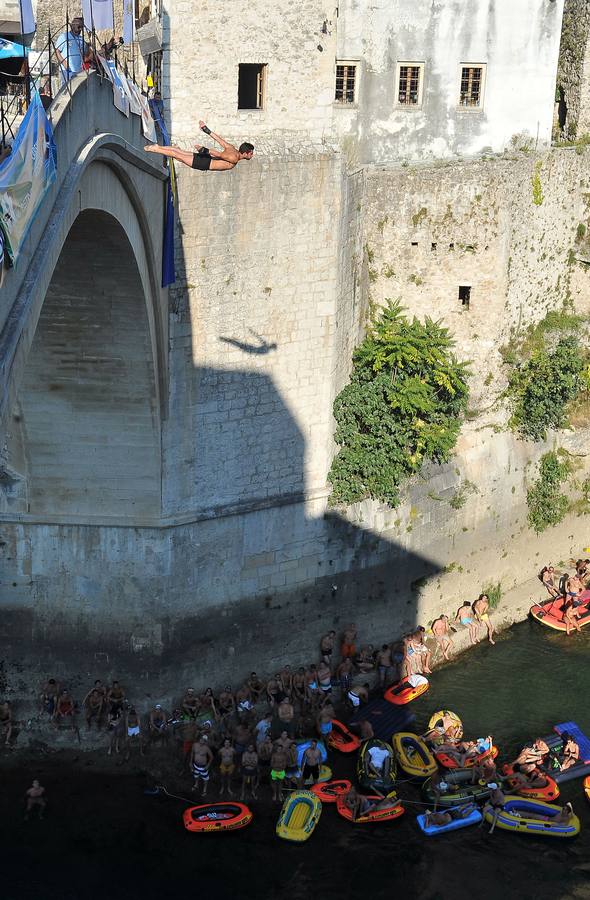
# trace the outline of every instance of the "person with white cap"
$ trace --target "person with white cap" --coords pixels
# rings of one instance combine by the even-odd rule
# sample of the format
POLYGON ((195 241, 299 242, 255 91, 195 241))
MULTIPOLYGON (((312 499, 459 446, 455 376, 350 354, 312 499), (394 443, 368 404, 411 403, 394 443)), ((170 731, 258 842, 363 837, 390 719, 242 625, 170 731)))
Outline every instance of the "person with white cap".
POLYGON ((168 735, 167 722, 170 715, 163 709, 162 705, 158 703, 150 710, 148 720, 148 731, 150 739, 155 740, 160 740, 167 743, 168 735))

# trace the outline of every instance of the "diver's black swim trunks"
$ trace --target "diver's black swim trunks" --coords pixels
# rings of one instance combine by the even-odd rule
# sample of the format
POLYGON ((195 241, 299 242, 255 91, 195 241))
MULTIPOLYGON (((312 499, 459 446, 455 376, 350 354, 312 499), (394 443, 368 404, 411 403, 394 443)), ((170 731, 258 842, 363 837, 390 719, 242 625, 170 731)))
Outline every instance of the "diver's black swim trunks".
POLYGON ((211 162, 211 157, 208 148, 201 148, 199 151, 193 154, 192 168, 205 171, 210 169, 211 162))

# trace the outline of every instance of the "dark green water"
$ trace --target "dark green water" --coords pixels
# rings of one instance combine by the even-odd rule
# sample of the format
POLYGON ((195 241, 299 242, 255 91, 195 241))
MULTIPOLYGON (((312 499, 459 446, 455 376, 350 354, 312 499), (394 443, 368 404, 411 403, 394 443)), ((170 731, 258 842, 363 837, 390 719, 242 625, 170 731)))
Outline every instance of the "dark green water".
MULTIPOLYGON (((204 896, 217 900, 328 900, 352 897, 434 900, 590 900, 590 804, 584 799, 581 780, 563 786, 562 800, 571 800, 584 825, 580 836, 573 840, 539 839, 476 827, 434 838, 421 835, 415 820, 422 794, 414 784, 401 784, 398 791, 407 804, 407 813, 396 822, 372 827, 351 826, 340 818, 333 807, 325 806, 316 831, 307 844, 295 845, 276 839, 274 831, 279 808, 269 802, 270 788, 261 785, 259 801, 251 803, 255 821, 244 831, 214 836, 189 835, 182 827, 181 816, 186 803, 144 796, 143 788, 154 780, 158 762, 153 756, 145 762, 145 772, 117 767, 115 762, 70 754, 0 765, 0 843, 3 858, 2 897, 8 900, 120 900, 204 896), (35 776, 47 787, 50 804, 45 822, 22 822, 22 794, 35 776)), ((451 708, 462 717, 467 737, 493 734, 502 761, 511 759, 526 739, 550 732, 554 723, 572 719, 590 732, 590 632, 568 640, 527 621, 499 638, 495 648, 485 644, 434 674, 430 692, 414 704, 419 729, 437 708, 451 708)), ((190 797, 190 778, 169 772, 161 776, 171 791, 190 797)), ((352 775, 354 761, 334 756, 335 775, 352 775)))

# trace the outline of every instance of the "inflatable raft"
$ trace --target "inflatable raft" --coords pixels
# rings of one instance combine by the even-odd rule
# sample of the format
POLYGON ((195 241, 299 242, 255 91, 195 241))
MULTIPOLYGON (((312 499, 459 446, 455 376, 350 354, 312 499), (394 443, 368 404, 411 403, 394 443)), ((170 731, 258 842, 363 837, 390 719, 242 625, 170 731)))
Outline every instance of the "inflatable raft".
POLYGON ((412 777, 423 779, 431 776, 437 772, 437 764, 433 755, 422 738, 412 733, 400 732, 393 735, 392 744, 399 765, 404 772, 412 777))
MULTIPOLYGON (((557 631, 566 632, 567 630, 563 613, 565 602, 563 597, 554 598, 550 598, 532 606, 529 611, 532 618, 543 625, 557 631)), ((578 623, 581 629, 590 624, 590 591, 586 590, 580 595, 580 599, 585 602, 577 608, 578 623)))
POLYGON ((419 677, 424 679, 414 686, 409 680, 403 680, 392 686, 384 692, 384 699, 393 704, 398 705, 404 705, 414 700, 429 690, 429 683, 427 679, 422 676, 409 676, 414 678, 419 677))
POLYGON ((357 766, 357 778, 361 786, 366 789, 374 788, 379 791, 388 792, 393 788, 397 772, 395 758, 392 747, 383 741, 373 738, 363 743, 358 753, 357 766), (381 774, 376 774, 370 767, 370 751, 373 747, 377 747, 386 752, 387 756, 381 774))
POLYGON ((332 730, 328 737, 328 745, 332 748, 344 753, 350 753, 358 750, 361 744, 360 738, 352 733, 340 720, 332 719, 332 730))
POLYGON ((520 796, 532 799, 540 799, 549 802, 558 798, 560 793, 559 788, 556 782, 552 777, 545 773, 543 775, 548 783, 543 787, 523 787, 518 790, 515 786, 518 782, 514 779, 510 777, 513 773, 513 769, 511 765, 504 765, 502 769, 506 782, 511 789, 520 796))
MULTIPOLYGON (((534 800, 516 796, 508 796, 497 817, 496 828, 539 836, 566 838, 576 836, 580 830, 580 822, 577 816, 573 815, 568 825, 553 821, 561 811, 561 807, 538 800, 534 800), (527 817, 527 813, 533 813, 544 818, 527 817)), ((484 819, 491 824, 494 819, 495 811, 487 807, 484 811, 484 819)))
MULTIPOLYGON (((474 757, 469 758, 465 760, 465 764, 463 768, 471 768, 477 763, 490 756, 495 759, 498 754, 498 750, 494 745, 490 748, 486 749, 481 753, 474 757)), ((445 769, 458 769, 459 766, 456 760, 445 752, 435 752, 435 757, 438 764, 445 769)))
MULTIPOLYGON (((342 817, 355 824, 367 824, 391 821, 401 816, 405 811, 404 807, 397 800, 395 792, 391 792, 387 798, 391 800, 393 805, 387 808, 371 810, 367 813, 353 820, 352 812, 346 803, 346 796, 343 795, 337 798, 337 811, 342 817)), ((368 795, 366 799, 376 803, 384 799, 381 795, 368 795)))
POLYGON ((439 710, 431 716, 428 725, 428 731, 439 730, 442 739, 445 734, 453 738, 460 740, 463 736, 463 726, 461 720, 457 714, 449 710, 439 710))
POLYGON ((547 773, 559 784, 585 776, 590 774, 590 739, 582 732, 577 723, 571 721, 558 724, 554 726, 554 733, 542 738, 550 749, 550 754, 541 767, 547 773), (563 745, 562 737, 563 733, 568 733, 579 746, 579 760, 577 764, 561 771, 559 765, 560 757, 563 745))
MULTIPOLYGON (((454 818, 450 823, 438 826, 432 824, 426 825, 426 814, 421 814, 417 816, 417 822, 422 831, 428 835, 435 835, 464 828, 473 825, 481 823, 483 817, 481 812, 475 806, 466 816, 454 818)), ((456 807, 447 807, 444 811, 450 813, 454 811, 459 811, 464 807, 458 806, 456 807)))
POLYGON ((241 803, 227 802, 214 803, 191 807, 185 810, 183 814, 184 827, 190 832, 205 832, 237 830, 246 826, 252 819, 252 813, 248 807, 241 803))
POLYGON ((439 780, 439 776, 433 776, 425 781, 422 789, 424 797, 429 803, 434 804, 441 808, 447 808, 474 801, 486 800, 490 796, 491 791, 486 782, 477 781, 473 784, 473 773, 471 769, 455 769, 444 773, 444 782, 447 786, 445 790, 435 791, 434 786, 439 780))
POLYGON ((320 818, 322 807, 320 799, 312 791, 303 790, 294 792, 284 801, 276 828, 276 835, 283 839, 300 843, 308 840, 315 828, 320 818))
POLYGON ((590 776, 587 776, 584 781, 584 789, 586 797, 590 802, 590 776))
POLYGON ((319 782, 311 787, 311 791, 324 803, 335 803, 339 797, 348 793, 352 786, 351 782, 347 780, 332 780, 322 783, 319 782))

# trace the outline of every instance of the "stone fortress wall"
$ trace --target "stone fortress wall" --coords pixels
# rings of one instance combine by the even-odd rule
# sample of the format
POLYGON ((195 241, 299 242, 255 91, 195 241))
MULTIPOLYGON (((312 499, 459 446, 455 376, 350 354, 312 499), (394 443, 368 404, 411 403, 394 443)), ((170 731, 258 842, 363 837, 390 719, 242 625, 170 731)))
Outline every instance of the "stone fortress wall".
MULTIPOLYGON (((263 31, 257 4, 217 7, 205 3, 195 19, 190 3, 177 0, 166 10, 165 101, 175 143, 187 146, 202 139, 196 123, 200 115, 225 137, 254 140, 259 154, 230 174, 202 174, 178 166, 179 230, 176 285, 170 292, 168 405, 162 428, 162 491, 160 515, 128 521, 1 524, 6 639, 17 633, 32 638, 24 668, 70 672, 75 663, 82 679, 97 669, 140 674, 149 690, 169 679, 197 678, 212 670, 219 679, 254 665, 264 670, 280 659, 312 659, 318 631, 354 618, 367 639, 389 638, 474 596, 488 582, 501 580, 505 589, 526 580, 550 554, 554 563, 580 553, 584 521, 572 518, 538 542, 526 527, 526 490, 543 447, 520 442, 504 429, 506 412, 496 400, 504 384, 498 350, 512 334, 567 301, 585 313, 590 302, 586 269, 572 257, 577 225, 589 219, 587 155, 573 149, 535 153, 511 150, 500 156, 428 164, 399 158, 381 166, 381 150, 359 162, 369 146, 337 134, 333 96, 335 43, 334 14, 314 0, 292 9, 266 8, 263 31), (409 485, 406 498, 396 511, 368 501, 345 510, 329 510, 327 474, 333 452, 331 403, 349 375, 352 350, 363 335, 370 304, 399 296, 412 313, 442 318, 456 336, 459 354, 473 360, 471 411, 452 462, 409 485), (261 111, 236 110, 237 61, 269 64, 268 107, 261 111), (449 502, 468 480, 477 486, 459 509, 449 502), (544 203, 533 203, 532 179, 539 175, 544 203), (469 310, 458 299, 460 285, 471 287, 469 310)), ((585 453, 586 431, 559 437, 573 452, 585 453)))

